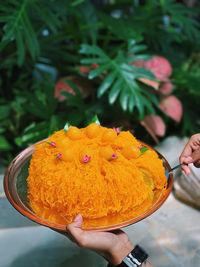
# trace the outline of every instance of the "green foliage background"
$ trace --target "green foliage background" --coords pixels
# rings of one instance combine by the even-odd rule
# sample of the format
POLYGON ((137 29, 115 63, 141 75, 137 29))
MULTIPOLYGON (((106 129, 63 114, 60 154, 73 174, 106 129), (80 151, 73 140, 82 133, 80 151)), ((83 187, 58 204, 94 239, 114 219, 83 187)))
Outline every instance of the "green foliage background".
POLYGON ((0 11, 0 61, 0 155, 3 161, 10 161, 15 154, 24 147, 48 136, 56 130, 63 128, 66 121, 74 125, 82 126, 89 122, 96 113, 104 125, 117 125, 123 123, 134 130, 136 136, 149 143, 153 142, 145 131, 139 123, 146 114, 160 114, 167 124, 167 134, 188 135, 199 132, 200 122, 200 41, 199 6, 188 7, 173 0, 158 0, 134 1, 130 0, 108 1, 100 1, 78 0, 74 1, 62 0, 10 0, 1 2, 0 11), (158 108, 159 96, 156 91, 138 81, 138 77, 156 80, 152 73, 143 69, 132 66, 128 63, 142 59, 149 59, 153 55, 160 55, 165 57, 169 60, 173 67, 172 81, 175 86, 174 94, 182 101, 184 110, 183 120, 179 124, 163 114, 158 108), (71 75, 81 75, 77 67, 81 65, 89 65, 93 63, 98 63, 100 67, 92 70, 87 78, 92 91, 88 97, 84 98, 77 87, 70 80, 66 81, 73 89, 76 94, 62 93, 68 97, 68 101, 60 102, 54 98, 55 83, 61 78, 71 75))

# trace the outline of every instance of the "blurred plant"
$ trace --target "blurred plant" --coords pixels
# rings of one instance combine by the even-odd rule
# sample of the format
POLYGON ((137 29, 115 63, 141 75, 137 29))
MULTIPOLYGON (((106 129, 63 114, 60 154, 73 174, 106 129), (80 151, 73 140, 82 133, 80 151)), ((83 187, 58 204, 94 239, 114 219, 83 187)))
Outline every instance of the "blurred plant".
POLYGON ((141 136, 144 141, 151 143, 148 135, 141 125, 145 126, 155 140, 159 141, 156 135, 161 136, 165 134, 190 134, 199 128, 199 107, 200 97, 198 88, 199 78, 200 32, 198 19, 199 9, 199 3, 194 7, 188 7, 174 0, 118 1, 107 1, 103 2, 85 0, 69 1, 65 0, 51 1, 8 0, 1 3, 0 10, 0 61, 0 149, 4 155, 4 160, 10 160, 18 150, 49 135, 54 131, 63 128, 66 121, 79 126, 84 126, 96 113, 104 124, 115 126, 123 124, 125 128, 133 128, 136 135, 141 136), (183 119, 181 122, 182 110, 183 104, 183 119), (195 107, 191 107, 192 103, 196 103, 195 107), (194 122, 190 122, 190 115, 194 122))

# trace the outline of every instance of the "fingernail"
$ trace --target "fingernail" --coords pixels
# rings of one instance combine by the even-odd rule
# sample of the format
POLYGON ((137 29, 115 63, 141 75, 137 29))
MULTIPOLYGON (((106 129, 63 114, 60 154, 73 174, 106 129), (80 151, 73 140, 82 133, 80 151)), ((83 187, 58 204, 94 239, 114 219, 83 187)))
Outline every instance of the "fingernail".
POLYGON ((186 173, 188 175, 190 175, 190 170, 187 170, 186 173))

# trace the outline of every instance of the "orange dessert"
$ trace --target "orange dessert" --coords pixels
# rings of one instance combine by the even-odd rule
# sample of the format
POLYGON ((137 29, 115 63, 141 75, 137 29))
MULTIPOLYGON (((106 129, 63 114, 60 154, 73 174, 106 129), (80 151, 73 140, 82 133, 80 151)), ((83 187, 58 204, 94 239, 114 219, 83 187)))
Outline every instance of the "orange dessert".
POLYGON ((28 197, 32 210, 41 217, 53 222, 61 224, 69 224, 79 212, 84 217, 84 227, 98 224, 102 226, 109 223, 106 218, 113 216, 113 222, 116 223, 128 219, 125 215, 130 216, 137 215, 146 210, 152 205, 156 190, 162 190, 166 182, 165 172, 162 161, 154 150, 150 149, 142 153, 142 144, 128 131, 121 131, 100 126, 95 123, 93 123, 84 128, 70 127, 67 132, 63 130, 56 132, 45 141, 35 146, 35 151, 32 157, 29 169, 28 186, 28 197))

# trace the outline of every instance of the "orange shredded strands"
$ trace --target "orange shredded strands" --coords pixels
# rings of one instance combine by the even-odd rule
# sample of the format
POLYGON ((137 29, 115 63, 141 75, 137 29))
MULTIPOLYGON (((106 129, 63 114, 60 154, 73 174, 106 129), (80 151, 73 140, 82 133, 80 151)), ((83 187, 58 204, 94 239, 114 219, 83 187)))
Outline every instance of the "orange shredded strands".
POLYGON ((35 146, 35 151, 32 157, 29 169, 28 186, 28 197, 32 210, 41 217, 53 222, 63 224, 69 224, 79 212, 84 217, 84 227, 92 225, 88 221, 99 219, 118 214, 123 218, 122 214, 128 213, 133 209, 140 211, 140 207, 144 204, 147 210, 153 202, 154 193, 156 189, 162 189, 166 183, 166 179, 163 165, 156 152, 150 149, 146 151, 142 154, 139 148, 141 144, 129 131, 121 131, 118 135, 115 130, 100 126, 94 123, 84 128, 70 127, 67 133, 63 130, 56 132, 45 141, 35 146))

